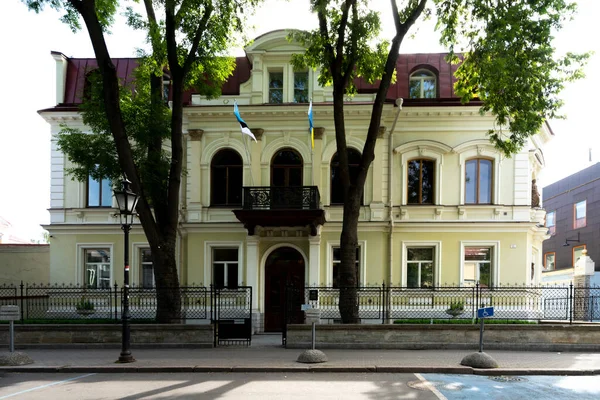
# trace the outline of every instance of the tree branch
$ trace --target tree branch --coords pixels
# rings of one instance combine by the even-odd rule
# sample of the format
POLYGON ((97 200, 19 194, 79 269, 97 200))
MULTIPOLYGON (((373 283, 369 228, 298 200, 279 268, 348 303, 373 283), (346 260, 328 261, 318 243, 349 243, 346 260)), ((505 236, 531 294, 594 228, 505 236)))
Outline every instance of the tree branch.
POLYGON ((209 19, 214 9, 211 2, 207 7, 195 33, 193 41, 183 66, 183 75, 187 74, 192 64, 195 60, 200 41, 204 32, 206 31, 209 19))

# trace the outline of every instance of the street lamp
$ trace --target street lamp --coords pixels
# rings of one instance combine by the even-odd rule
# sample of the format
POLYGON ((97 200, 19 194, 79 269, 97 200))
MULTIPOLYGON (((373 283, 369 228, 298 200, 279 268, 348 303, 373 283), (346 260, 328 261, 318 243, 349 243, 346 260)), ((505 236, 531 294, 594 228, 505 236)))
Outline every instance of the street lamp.
POLYGON ((129 322, 130 318, 129 309, 129 234, 135 213, 136 205, 140 197, 129 188, 131 183, 125 176, 122 182, 122 190, 114 190, 114 196, 118 204, 121 226, 124 233, 124 280, 122 316, 122 349, 119 357, 118 362, 123 363, 128 363, 136 361, 131 354, 130 347, 130 329, 129 322))

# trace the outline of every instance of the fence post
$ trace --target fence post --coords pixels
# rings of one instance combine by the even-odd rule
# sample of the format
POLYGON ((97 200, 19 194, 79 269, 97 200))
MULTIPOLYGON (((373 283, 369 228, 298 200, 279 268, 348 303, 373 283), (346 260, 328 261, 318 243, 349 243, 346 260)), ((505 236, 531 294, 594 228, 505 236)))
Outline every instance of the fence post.
POLYGON ((118 299, 117 295, 118 287, 118 286, 115 280, 114 289, 114 315, 115 321, 118 321, 117 313, 118 299))
POLYGON ((569 304, 570 310, 568 310, 569 314, 569 323, 572 324, 573 317, 574 299, 574 286, 572 282, 570 284, 570 290, 569 297, 570 295, 569 304))
POLYGON ((382 285, 382 289, 380 301, 381 301, 382 309, 382 314, 381 312, 382 320, 382 324, 385 324, 386 318, 386 299, 385 282, 383 282, 382 285))
POLYGON ((24 286, 23 281, 21 281, 20 288, 20 301, 21 305, 20 309, 21 317, 21 322, 24 323, 24 286))

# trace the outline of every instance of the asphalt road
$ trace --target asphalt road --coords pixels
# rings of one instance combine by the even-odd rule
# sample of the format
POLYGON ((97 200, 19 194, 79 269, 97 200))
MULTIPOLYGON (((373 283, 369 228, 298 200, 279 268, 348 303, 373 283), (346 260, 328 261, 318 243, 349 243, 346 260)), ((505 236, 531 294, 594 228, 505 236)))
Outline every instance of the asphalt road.
POLYGON ((427 399, 487 399, 544 399, 579 400, 600 398, 600 376, 559 376, 493 377, 466 375, 359 373, 166 373, 77 374, 57 373, 7 373, 0 376, 0 399, 59 399, 63 400, 110 399, 242 399, 246 400, 297 399, 325 400, 332 399, 375 399, 379 400, 408 399, 422 400, 427 399))

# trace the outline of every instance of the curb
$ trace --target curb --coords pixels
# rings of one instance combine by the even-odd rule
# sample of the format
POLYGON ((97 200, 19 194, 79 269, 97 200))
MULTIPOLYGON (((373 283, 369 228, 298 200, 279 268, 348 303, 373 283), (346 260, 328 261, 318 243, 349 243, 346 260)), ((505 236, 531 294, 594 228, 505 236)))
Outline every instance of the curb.
POLYGON ((0 367, 0 373, 12 372, 17 373, 430 373, 476 375, 488 376, 511 375, 538 375, 555 376, 562 375, 581 376, 600 375, 600 369, 546 369, 512 368, 479 369, 459 366, 454 367, 412 366, 307 366, 184 366, 138 366, 126 365, 124 366, 18 366, 0 367))

